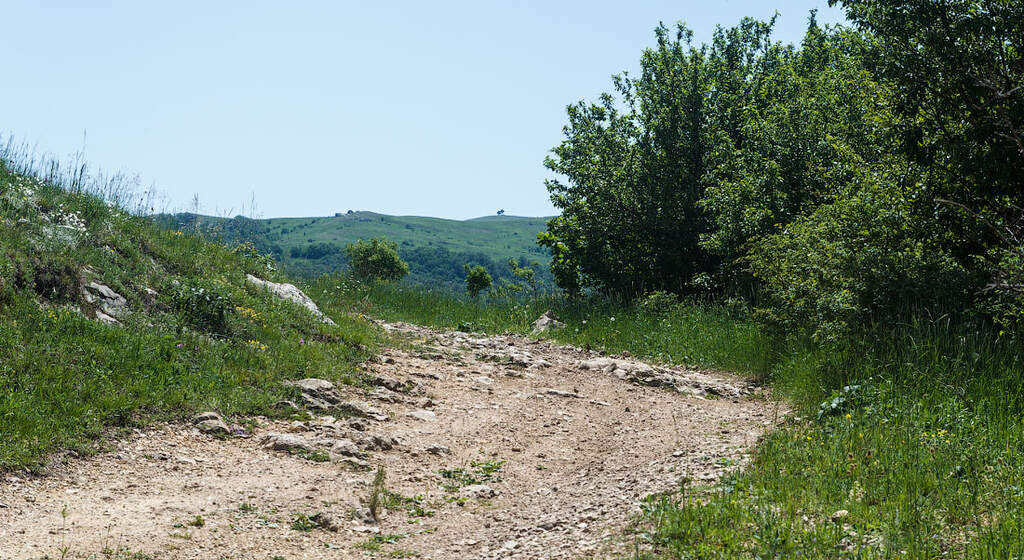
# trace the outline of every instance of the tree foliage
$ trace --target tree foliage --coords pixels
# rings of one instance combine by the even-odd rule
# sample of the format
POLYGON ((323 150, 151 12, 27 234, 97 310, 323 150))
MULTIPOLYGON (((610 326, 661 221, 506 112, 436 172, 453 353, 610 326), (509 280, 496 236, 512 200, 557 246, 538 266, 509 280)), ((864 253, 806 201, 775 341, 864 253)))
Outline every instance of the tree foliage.
POLYGON ((363 281, 382 281, 386 282, 398 280, 408 274, 409 266, 399 256, 397 252, 397 244, 382 238, 375 238, 369 241, 359 240, 346 246, 345 251, 349 261, 349 269, 354 277, 363 281))
POLYGON ((850 0, 842 2, 854 27, 820 27, 812 13, 801 45, 785 45, 771 40, 773 21, 742 20, 735 28, 718 28, 709 44, 695 46, 686 27, 657 27, 654 46, 642 52, 639 75, 622 74, 613 78, 614 94, 568 106, 564 138, 544 164, 559 177, 546 183, 553 202, 562 212, 538 239, 552 254, 552 272, 559 286, 573 294, 589 289, 635 297, 657 290, 675 294, 756 295, 764 316, 781 325, 808 327, 823 337, 835 337, 850 328, 917 307, 977 309, 983 302, 1003 317, 1013 317, 1024 297, 1021 201, 1024 195, 1024 71, 1024 4, 999 0, 906 1, 850 0))
POLYGON ((468 294, 475 299, 483 292, 490 288, 492 284, 492 278, 487 269, 480 265, 471 266, 465 265, 466 277, 466 289, 468 294))

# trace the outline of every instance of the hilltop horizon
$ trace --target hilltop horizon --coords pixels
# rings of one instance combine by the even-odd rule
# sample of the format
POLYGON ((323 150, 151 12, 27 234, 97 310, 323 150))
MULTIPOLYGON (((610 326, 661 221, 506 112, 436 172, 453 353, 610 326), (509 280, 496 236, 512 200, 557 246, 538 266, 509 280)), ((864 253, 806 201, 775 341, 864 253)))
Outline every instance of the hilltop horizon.
POLYGON ((202 211, 184 210, 180 211, 169 211, 157 213, 153 216, 168 215, 191 215, 211 218, 224 219, 244 218, 255 220, 269 220, 343 217, 347 215, 362 215, 385 216, 400 218, 425 218, 457 222, 462 222, 491 219, 552 219, 556 214, 539 216, 512 214, 505 213, 501 214, 494 213, 466 218, 452 218, 422 214, 394 214, 382 211, 366 210, 345 210, 329 214, 311 215, 292 215, 270 216, 261 215, 251 216, 240 214, 229 216, 215 214, 202 211))

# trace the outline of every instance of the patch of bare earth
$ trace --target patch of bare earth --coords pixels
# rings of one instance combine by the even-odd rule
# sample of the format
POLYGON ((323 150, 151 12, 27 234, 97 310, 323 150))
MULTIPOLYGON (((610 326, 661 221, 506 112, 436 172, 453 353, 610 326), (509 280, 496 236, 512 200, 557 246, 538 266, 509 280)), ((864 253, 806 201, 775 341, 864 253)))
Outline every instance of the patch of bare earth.
POLYGON ((738 378, 687 369, 665 369, 517 336, 482 337, 394 323, 384 327, 409 340, 367 366, 375 376, 373 391, 311 383, 304 386, 306 406, 320 407, 311 421, 282 422, 256 418, 245 437, 215 438, 190 425, 163 426, 118 441, 114 451, 70 463, 41 478, 9 476, 0 483, 0 559, 142 557, 161 559, 299 559, 384 557, 459 558, 615 558, 633 551, 633 538, 624 532, 644 496, 678 487, 681 478, 708 482, 740 464, 775 415, 774 407, 738 378), (386 470, 386 489, 377 521, 367 509, 378 465, 386 470))

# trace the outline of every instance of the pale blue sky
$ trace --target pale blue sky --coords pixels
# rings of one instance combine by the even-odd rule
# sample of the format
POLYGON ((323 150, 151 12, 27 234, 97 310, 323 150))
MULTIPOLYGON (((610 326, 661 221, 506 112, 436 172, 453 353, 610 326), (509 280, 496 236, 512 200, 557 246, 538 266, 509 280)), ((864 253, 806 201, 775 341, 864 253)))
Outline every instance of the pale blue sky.
POLYGON ((175 207, 185 209, 196 192, 206 213, 236 212, 254 196, 263 217, 322 215, 349 209, 458 218, 491 214, 500 208, 517 215, 553 215, 544 185, 543 157, 560 140, 566 105, 610 89, 610 75, 636 68, 641 50, 653 43, 653 28, 660 22, 686 21, 699 41, 708 40, 715 24, 732 25, 745 15, 766 18, 778 9, 777 39, 792 43, 800 40, 810 8, 818 8, 820 22, 841 21, 841 10, 827 7, 827 0, 759 1, 719 0, 706 1, 302 2, 13 1, 2 3, 0 129, 59 156, 81 149, 86 130, 85 157, 106 170, 129 170, 168 194, 175 207))

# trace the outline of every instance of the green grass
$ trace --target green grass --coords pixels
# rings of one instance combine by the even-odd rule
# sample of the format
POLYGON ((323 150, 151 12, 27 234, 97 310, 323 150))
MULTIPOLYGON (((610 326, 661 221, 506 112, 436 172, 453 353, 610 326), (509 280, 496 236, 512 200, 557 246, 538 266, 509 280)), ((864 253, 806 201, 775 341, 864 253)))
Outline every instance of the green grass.
POLYGON ((1024 369, 1019 342, 998 338, 986 326, 921 323, 880 329, 829 348, 797 347, 773 368, 775 385, 793 399, 802 418, 775 430, 761 443, 751 466, 712 489, 692 489, 650 500, 643 537, 651 542, 662 558, 753 558, 776 557, 811 558, 1024 558, 1024 389, 1024 369), (834 523, 830 516, 842 509, 850 514, 834 523))
POLYGON ((11 171, 6 162, 0 165, 0 469, 41 466, 49 453, 65 448, 88 454, 102 445, 102 435, 163 420, 181 420, 198 411, 214 409, 226 415, 289 414, 273 405, 282 398, 295 398, 294 391, 280 386, 284 379, 312 376, 357 383, 360 363, 372 354, 378 335, 374 327, 327 304, 323 310, 336 319, 337 327, 320 323, 304 310, 244 285, 247 272, 274 280, 283 279, 271 263, 248 250, 217 245, 189 235, 157 228, 146 220, 109 205, 97 196, 69 189, 61 178, 46 180, 11 171), (92 308, 79 294, 81 283, 92 278, 124 296, 132 313, 122 318, 123 327, 109 326, 90 319, 92 308))

